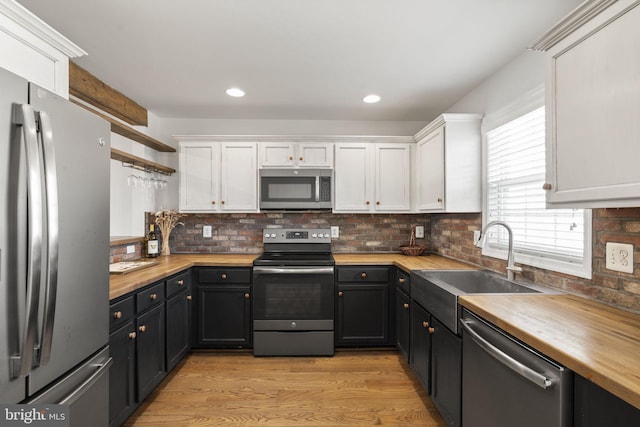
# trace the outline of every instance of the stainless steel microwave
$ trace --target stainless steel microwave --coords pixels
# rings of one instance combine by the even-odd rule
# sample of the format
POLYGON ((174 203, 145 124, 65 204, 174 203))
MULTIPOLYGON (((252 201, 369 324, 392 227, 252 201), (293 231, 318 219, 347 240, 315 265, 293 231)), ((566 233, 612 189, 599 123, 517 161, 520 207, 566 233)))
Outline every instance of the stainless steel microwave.
POLYGON ((332 209, 332 171, 328 169, 260 169, 260 209, 332 209))

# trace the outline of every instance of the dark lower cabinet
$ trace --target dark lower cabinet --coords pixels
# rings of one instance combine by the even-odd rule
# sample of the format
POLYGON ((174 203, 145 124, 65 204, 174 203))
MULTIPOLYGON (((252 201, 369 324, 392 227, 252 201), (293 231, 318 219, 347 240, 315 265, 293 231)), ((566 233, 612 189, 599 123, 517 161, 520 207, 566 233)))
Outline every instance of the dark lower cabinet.
POLYGON ((251 309, 250 287, 246 285, 200 285, 198 291, 199 308, 198 319, 198 343, 199 347, 232 348, 247 348, 252 346, 251 309))
POLYGON ((188 352, 190 348, 191 326, 191 316, 192 310, 191 303, 192 297, 189 291, 185 290, 169 298, 166 303, 166 357, 167 371, 171 371, 188 352))
POLYGON ((343 346, 362 346, 389 345, 389 284, 379 284, 359 283, 357 284, 338 284, 337 317, 336 321, 337 325, 336 344, 343 346))
POLYGON ((135 370, 136 332, 134 322, 129 322, 124 326, 111 333, 109 337, 110 353, 113 363, 110 368, 109 385, 109 414, 110 426, 119 426, 125 421, 134 410, 136 405, 135 392, 135 370))
POLYGON ((410 345, 412 344, 410 340, 410 322, 412 301, 408 295, 398 286, 396 286, 395 293, 396 330, 396 345, 398 350, 408 364, 410 360, 410 345))
POLYGON ((159 305, 140 316, 136 319, 137 334, 136 345, 137 361, 136 365, 137 373, 137 393, 138 401, 142 402, 162 380, 166 374, 165 363, 165 311, 163 305, 159 305))
POLYGON ((436 319, 432 317, 431 322, 433 329, 431 336, 431 399, 449 426, 461 426, 461 395, 462 382, 461 373, 462 339, 448 329, 436 319))
POLYGON ((583 377, 576 374, 574 376, 574 427, 599 427, 606 426, 625 427, 640 426, 640 409, 638 409, 583 377))
POLYGON ((410 365, 427 393, 431 393, 431 331, 436 331, 431 325, 431 315, 421 306, 417 302, 413 301, 411 306, 410 333, 410 365))

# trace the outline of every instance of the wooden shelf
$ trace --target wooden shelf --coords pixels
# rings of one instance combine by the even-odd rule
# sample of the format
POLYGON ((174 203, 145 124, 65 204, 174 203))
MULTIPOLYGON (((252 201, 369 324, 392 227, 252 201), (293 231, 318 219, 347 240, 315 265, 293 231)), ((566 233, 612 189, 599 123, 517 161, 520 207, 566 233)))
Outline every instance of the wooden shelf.
POLYGON ((114 119, 91 108, 85 104, 72 99, 69 100, 74 103, 111 123, 111 131, 160 152, 176 152, 176 149, 130 127, 119 122, 114 119))
POLYGON ((167 175, 170 175, 176 172, 176 170, 160 164, 144 159, 114 148, 111 148, 111 159, 120 161, 124 164, 132 167, 150 172, 156 172, 167 175))

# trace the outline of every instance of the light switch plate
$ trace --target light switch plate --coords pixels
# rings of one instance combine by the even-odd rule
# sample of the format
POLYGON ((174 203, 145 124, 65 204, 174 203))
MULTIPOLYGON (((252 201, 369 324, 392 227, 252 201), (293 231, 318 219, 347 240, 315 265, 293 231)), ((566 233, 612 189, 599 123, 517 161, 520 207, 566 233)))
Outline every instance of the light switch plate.
POLYGON ((339 226, 331 226, 331 237, 334 238, 339 238, 339 226))
POLYGON ((424 238, 424 226, 416 226, 415 229, 415 238, 424 238))
POLYGON ((631 244, 616 243, 612 242, 606 242, 606 263, 605 267, 610 270, 628 273, 633 273, 634 266, 633 262, 633 245, 631 244))
POLYGON ((203 226, 203 237, 206 238, 211 238, 212 236, 212 226, 210 225, 207 225, 203 226))

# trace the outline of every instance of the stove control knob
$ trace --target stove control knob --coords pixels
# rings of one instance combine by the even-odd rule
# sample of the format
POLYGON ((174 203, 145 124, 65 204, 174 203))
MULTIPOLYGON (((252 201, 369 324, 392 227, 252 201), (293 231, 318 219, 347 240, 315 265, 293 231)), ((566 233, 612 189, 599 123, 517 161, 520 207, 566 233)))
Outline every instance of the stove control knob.
POLYGON ((319 236, 315 233, 314 233, 310 236, 313 238, 317 238, 319 236))
POLYGON ((272 238, 276 238, 276 234, 274 233, 273 233, 269 236, 272 238))
POLYGON ((264 237, 267 238, 271 237, 270 236, 270 234, 269 233, 265 233, 264 237))
POLYGON ((324 236, 325 238, 329 238, 331 236, 327 233, 325 233, 324 236))

